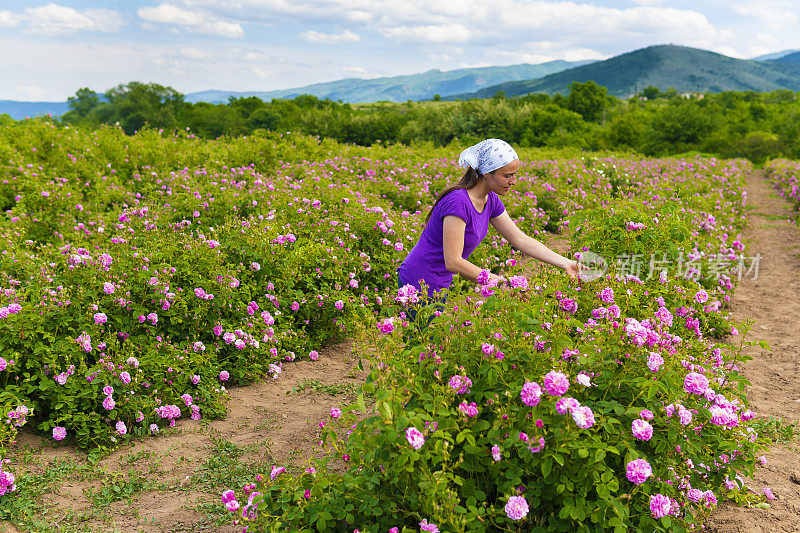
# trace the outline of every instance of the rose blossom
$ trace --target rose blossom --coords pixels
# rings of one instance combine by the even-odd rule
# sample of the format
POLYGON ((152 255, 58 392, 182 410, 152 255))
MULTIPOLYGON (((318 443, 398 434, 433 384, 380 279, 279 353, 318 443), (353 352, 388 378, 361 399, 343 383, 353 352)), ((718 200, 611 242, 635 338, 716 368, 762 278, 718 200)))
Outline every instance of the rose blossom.
POLYGON ((115 406, 115 402, 111 396, 107 396, 103 401, 102 404, 105 409, 109 411, 113 410, 115 406))
POLYGON ((556 409, 558 413, 562 415, 580 406, 580 402, 575 399, 571 397, 564 397, 560 398, 556 404, 556 409))
POLYGON ((506 515, 513 520, 521 520, 528 514, 529 508, 528 504, 524 497, 520 496, 510 496, 505 508, 506 515))
POLYGON ((544 385, 546 392, 552 396, 561 396, 568 390, 569 382, 566 375, 560 372, 553 370, 544 376, 544 385))
POLYGON ((470 392, 470 388, 472 385, 472 381, 465 375, 455 375, 450 378, 448 385, 451 388, 458 394, 466 394, 470 392))
POLYGON ((696 294, 694 298, 696 302, 700 303, 704 303, 708 300, 709 296, 706 290, 704 289, 700 289, 696 294))
POLYGON ((462 401, 460 405, 459 403, 458 409, 464 414, 468 417, 474 417, 478 415, 478 411, 476 403, 472 402, 468 405, 466 401, 462 401))
POLYGON ((655 352, 650 352, 647 362, 648 369, 653 372, 657 372, 664 363, 663 357, 659 354, 655 352))
POLYGON ((692 372, 687 374, 684 381, 684 388, 687 392, 700 395, 703 394, 709 385, 708 379, 703 375, 696 372, 692 372))
POLYGON ((522 401, 526 406, 533 407, 539 404, 542 392, 540 386, 535 382, 526 382, 523 386, 520 395, 522 401))
POLYGON ((492 457, 495 462, 500 461, 502 457, 501 450, 497 444, 493 445, 491 449, 491 453, 492 457))
POLYGON ((587 429, 593 426, 595 422, 595 418, 591 409, 587 406, 579 406, 572 409, 571 412, 573 419, 578 426, 584 429, 587 429))
POLYGON ((437 524, 432 523, 428 523, 427 519, 423 519, 419 524, 421 531, 432 533, 439 533, 440 531, 438 528, 437 524))
POLYGON ((54 440, 59 441, 63 440, 66 436, 67 432, 65 428, 63 427, 57 426, 53 428, 52 432, 52 436, 54 440))
POLYGON ((658 493, 650 496, 650 508, 652 517, 658 519, 666 516, 670 513, 671 504, 670 499, 666 496, 658 493))
POLYGON ((425 442, 424 435, 415 427, 409 427, 406 431, 406 438, 408 442, 415 450, 419 450, 425 442))
POLYGON ((652 469, 649 463, 643 459, 635 459, 626 464, 626 475, 627 479, 635 484, 639 485, 645 482, 652 474, 652 469))
POLYGON ((644 420, 639 419, 632 421, 632 432, 634 437, 640 440, 648 441, 652 438, 653 432, 653 428, 651 424, 644 420))
POLYGON ((614 304, 614 293, 612 288, 608 287, 602 289, 598 294, 599 298, 605 303, 610 304, 614 304))

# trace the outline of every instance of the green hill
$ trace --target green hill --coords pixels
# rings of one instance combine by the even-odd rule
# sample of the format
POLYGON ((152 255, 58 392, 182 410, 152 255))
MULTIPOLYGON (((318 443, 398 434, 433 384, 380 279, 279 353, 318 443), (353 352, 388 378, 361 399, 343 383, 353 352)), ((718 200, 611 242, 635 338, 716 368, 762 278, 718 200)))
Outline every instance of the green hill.
POLYGON ((770 62, 775 63, 800 63, 800 51, 796 51, 791 53, 783 55, 783 56, 769 60, 770 62))
POLYGON ((0 100, 0 114, 7 114, 17 120, 25 118, 48 114, 55 116, 61 115, 68 110, 68 102, 33 102, 6 100, 0 100))
POLYGON ((570 62, 558 60, 535 65, 523 64, 508 66, 460 69, 447 71, 433 70, 419 74, 368 79, 352 78, 282 90, 260 92, 206 91, 186 94, 186 101, 192 102, 227 103, 229 97, 240 97, 255 96, 267 101, 276 98, 291 98, 304 94, 352 103, 365 103, 381 101, 404 102, 410 100, 429 100, 437 94, 443 96, 475 91, 483 87, 509 81, 537 78, 560 71, 589 63, 589 61, 570 62))
POLYGON ((608 88, 609 94, 622 98, 629 97, 650 84, 663 90, 673 87, 680 92, 696 91, 701 92, 744 91, 750 90, 762 92, 781 89, 800 90, 800 64, 787 61, 764 61, 742 60, 703 50, 673 45, 657 45, 624 54, 609 59, 570 69, 534 80, 508 82, 485 88, 469 94, 463 94, 452 98, 487 98, 503 90, 507 96, 515 96, 529 93, 568 94, 570 83, 592 81, 608 88))
POLYGON ((772 60, 778 60, 787 55, 800 51, 796 49, 789 49, 781 51, 766 54, 754 57, 748 59, 761 61, 772 60))

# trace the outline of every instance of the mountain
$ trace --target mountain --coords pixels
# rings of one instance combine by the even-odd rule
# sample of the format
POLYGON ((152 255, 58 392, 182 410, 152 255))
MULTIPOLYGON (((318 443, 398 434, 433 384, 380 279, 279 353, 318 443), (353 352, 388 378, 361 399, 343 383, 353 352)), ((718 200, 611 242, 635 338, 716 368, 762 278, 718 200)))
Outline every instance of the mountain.
POLYGON ((630 97, 650 84, 663 90, 673 87, 680 92, 694 91, 701 92, 744 91, 750 90, 764 92, 781 89, 800 90, 800 64, 781 61, 757 61, 736 59, 704 50, 672 45, 657 45, 616 56, 610 59, 566 70, 534 80, 507 82, 485 88, 475 92, 448 98, 489 98, 499 91, 504 91, 507 96, 515 96, 529 93, 568 94, 570 83, 592 81, 608 88, 609 94, 622 98, 630 97))
POLYGON ((800 63, 800 51, 795 51, 795 52, 787 54, 775 59, 768 60, 773 63, 800 63))
POLYGON ((752 60, 759 61, 778 60, 782 58, 787 55, 800 51, 796 49, 785 50, 781 51, 750 58, 752 60))
MULTIPOLYGON (((254 91, 241 92, 209 90, 185 94, 185 102, 227 103, 229 98, 255 96, 267 101, 276 98, 293 98, 302 94, 310 94, 320 98, 328 98, 352 103, 361 102, 424 100, 432 99, 437 93, 442 96, 475 91, 486 86, 508 81, 533 79, 570 68, 591 63, 591 61, 581 61, 571 62, 558 60, 539 64, 522 64, 509 66, 470 68, 446 71, 434 70, 419 74, 371 79, 352 78, 288 89, 262 92, 254 91)), ((60 115, 68 110, 67 102, 23 102, 0 100, 0 114, 8 113, 14 120, 46 114, 60 115)))
POLYGON ((69 109, 67 102, 33 102, 6 100, 0 100, 0 115, 6 113, 16 120, 22 119, 28 117, 32 117, 49 114, 56 116, 63 114, 69 109))
POLYGON ((185 100, 191 102, 227 103, 229 97, 242 97, 255 96, 266 101, 276 98, 292 98, 305 93, 321 98, 353 103, 359 102, 364 103, 382 101, 404 102, 410 100, 428 100, 438 94, 444 97, 454 94, 475 91, 483 87, 507 81, 523 80, 537 78, 570 68, 590 63, 590 61, 569 62, 560 60, 534 65, 526 64, 498 67, 471 68, 445 71, 435 69, 421 74, 365 79, 352 78, 288 89, 262 92, 205 91, 187 94, 185 100))

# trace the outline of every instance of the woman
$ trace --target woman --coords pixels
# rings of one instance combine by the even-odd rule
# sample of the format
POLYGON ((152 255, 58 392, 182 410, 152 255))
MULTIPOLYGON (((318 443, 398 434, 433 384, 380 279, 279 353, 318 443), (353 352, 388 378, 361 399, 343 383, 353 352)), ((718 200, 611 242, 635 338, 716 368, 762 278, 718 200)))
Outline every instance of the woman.
MULTIPOLYGON (((563 269, 573 278, 578 274, 577 262, 567 259, 521 231, 509 216, 500 198, 506 195, 515 182, 520 162, 515 150, 507 143, 499 139, 487 139, 463 151, 459 158, 459 165, 467 170, 460 181, 439 194, 427 218, 427 223, 417 243, 398 269, 399 286, 410 284, 421 290, 421 280, 427 285, 428 296, 451 285, 454 273, 476 283, 481 269, 467 259, 485 237, 490 223, 510 244, 532 257, 563 269)), ((490 279, 503 280, 499 276, 491 274, 490 279)))

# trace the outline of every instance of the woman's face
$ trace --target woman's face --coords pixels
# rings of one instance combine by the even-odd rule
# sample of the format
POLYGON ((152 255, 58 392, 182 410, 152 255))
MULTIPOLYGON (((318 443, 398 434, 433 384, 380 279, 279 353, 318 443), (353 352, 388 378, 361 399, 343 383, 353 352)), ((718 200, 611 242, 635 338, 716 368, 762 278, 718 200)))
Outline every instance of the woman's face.
POLYGON ((515 160, 499 168, 492 172, 486 174, 489 189, 499 195, 503 196, 507 194, 516 181, 516 174, 520 166, 520 160, 515 160))

